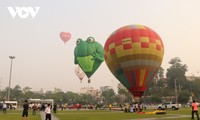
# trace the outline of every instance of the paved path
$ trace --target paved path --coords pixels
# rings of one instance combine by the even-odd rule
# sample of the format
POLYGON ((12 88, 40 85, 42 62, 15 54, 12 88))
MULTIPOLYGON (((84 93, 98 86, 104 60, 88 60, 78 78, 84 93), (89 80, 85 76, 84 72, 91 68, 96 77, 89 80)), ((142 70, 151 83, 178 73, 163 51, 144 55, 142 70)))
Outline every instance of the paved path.
MULTIPOLYGON (((45 114, 42 110, 41 112, 40 110, 41 120, 45 120, 45 114)), ((51 113, 52 120, 61 120, 59 119, 55 116, 52 114, 51 113)))

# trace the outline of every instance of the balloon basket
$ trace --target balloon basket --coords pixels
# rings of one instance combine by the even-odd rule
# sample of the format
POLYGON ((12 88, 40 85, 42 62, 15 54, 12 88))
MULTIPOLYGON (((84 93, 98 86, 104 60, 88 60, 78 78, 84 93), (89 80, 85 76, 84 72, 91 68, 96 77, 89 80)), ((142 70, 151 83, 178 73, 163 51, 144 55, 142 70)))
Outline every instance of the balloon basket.
POLYGON ((140 101, 140 97, 134 97, 134 102, 138 102, 137 103, 140 101))
POLYGON ((91 81, 92 80, 88 79, 88 83, 91 83, 91 81))

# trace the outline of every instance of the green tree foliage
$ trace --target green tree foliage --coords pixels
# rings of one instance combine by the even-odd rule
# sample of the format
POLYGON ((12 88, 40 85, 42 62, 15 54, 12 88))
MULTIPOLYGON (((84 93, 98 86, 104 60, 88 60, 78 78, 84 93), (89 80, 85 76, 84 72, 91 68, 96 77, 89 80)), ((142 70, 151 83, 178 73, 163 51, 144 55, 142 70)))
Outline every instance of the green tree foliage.
POLYGON ((122 104, 124 103, 128 103, 132 102, 132 94, 125 88, 119 88, 118 91, 118 97, 117 97, 119 102, 122 104))
POLYGON ((160 79, 164 78, 164 70, 161 66, 158 70, 157 75, 159 80, 160 79))
POLYGON ((192 94, 188 91, 190 90, 181 90, 179 93, 178 99, 179 103, 187 103, 189 99, 189 96, 192 94))
POLYGON ((13 100, 20 100, 19 96, 22 96, 23 94, 20 86, 18 85, 16 85, 11 92, 11 98, 13 98, 13 100))
POLYGON ((109 104, 109 103, 113 103, 114 101, 115 93, 113 89, 106 89, 108 90, 104 90, 101 94, 102 98, 103 96, 104 102, 104 103, 109 104))
POLYGON ((95 103, 91 94, 81 94, 81 98, 80 103, 85 104, 94 104, 95 103))
POLYGON ((160 96, 155 94, 155 95, 152 96, 151 101, 151 102, 155 104, 156 103, 157 104, 162 102, 162 100, 160 96))
POLYGON ((177 83, 177 85, 179 90, 184 87, 185 87, 186 79, 185 74, 187 71, 187 65, 185 64, 181 64, 181 62, 182 62, 180 58, 176 57, 174 58, 172 58, 169 62, 170 66, 171 65, 167 70, 166 76, 168 80, 168 87, 172 88, 170 89, 175 89, 175 79, 177 83))
POLYGON ((194 81, 190 81, 191 83, 190 82, 190 87, 191 91, 190 91, 193 98, 196 99, 200 99, 200 88, 199 90, 200 86, 200 78, 196 78, 194 81))

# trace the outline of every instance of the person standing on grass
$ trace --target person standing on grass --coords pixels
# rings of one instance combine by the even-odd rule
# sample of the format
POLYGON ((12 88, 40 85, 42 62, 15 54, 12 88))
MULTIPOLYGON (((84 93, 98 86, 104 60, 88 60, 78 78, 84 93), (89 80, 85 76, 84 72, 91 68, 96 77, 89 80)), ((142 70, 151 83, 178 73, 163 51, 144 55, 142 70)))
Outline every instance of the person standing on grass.
POLYGON ((112 105, 110 103, 108 106, 110 111, 111 111, 112 107, 112 105))
POLYGON ((22 120, 24 120, 25 115, 26 116, 26 120, 28 120, 28 111, 29 107, 28 102, 29 101, 25 100, 23 106, 22 120))
POLYGON ((57 108, 57 104, 55 102, 53 109, 54 113, 56 113, 57 108))
POLYGON ((51 105, 49 103, 45 110, 46 117, 45 120, 51 120, 51 105))
POLYGON ((35 103, 34 104, 32 108, 32 115, 36 115, 36 113, 37 107, 35 103))
POLYGON ((3 101, 3 105, 2 110, 3 108, 3 114, 6 114, 7 112, 7 103, 6 105, 5 101, 3 101))
POLYGON ((199 118, 198 111, 198 105, 195 100, 193 100, 192 107, 192 118, 190 119, 194 119, 194 113, 196 113, 197 119, 198 120, 200 120, 199 118))

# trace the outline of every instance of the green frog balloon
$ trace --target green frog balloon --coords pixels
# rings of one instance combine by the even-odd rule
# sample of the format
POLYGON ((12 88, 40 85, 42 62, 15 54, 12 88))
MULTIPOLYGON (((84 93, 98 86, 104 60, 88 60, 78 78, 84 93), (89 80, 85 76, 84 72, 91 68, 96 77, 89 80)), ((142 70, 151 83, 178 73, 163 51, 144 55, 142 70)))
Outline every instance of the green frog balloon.
POLYGON ((79 38, 78 40, 77 38, 76 45, 77 45, 74 50, 74 63, 79 65, 83 71, 84 71, 88 78, 88 83, 90 83, 90 78, 98 68, 104 60, 104 52, 103 47, 100 43, 96 42, 94 38, 92 37, 88 37, 85 41, 79 38))

